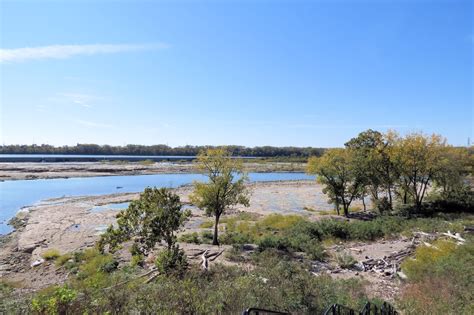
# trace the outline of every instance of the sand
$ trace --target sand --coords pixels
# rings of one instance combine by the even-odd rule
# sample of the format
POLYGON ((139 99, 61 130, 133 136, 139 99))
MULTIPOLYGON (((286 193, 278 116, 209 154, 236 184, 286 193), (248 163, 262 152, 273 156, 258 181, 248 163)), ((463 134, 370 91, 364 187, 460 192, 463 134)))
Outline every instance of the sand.
MULTIPOLYGON (((149 164, 137 162, 112 162, 66 162, 44 163, 0 163, 0 180, 50 179, 55 178, 89 177, 98 176, 131 175, 144 175, 166 173, 192 173, 198 171, 195 163, 189 162, 158 162, 149 164)), ((246 162, 244 165, 247 172, 286 172, 305 171, 305 163, 292 163, 274 162, 262 163, 246 162)))

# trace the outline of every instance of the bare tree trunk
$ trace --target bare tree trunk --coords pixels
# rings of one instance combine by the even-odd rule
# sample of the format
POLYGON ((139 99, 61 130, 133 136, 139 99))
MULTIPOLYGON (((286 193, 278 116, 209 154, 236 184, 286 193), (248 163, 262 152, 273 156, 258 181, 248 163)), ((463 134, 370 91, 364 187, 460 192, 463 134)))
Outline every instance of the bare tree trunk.
POLYGON ((362 196, 362 200, 364 211, 366 211, 366 209, 365 196, 362 196))
POLYGON ((215 220, 214 230, 213 239, 213 245, 219 245, 218 238, 218 225, 220 217, 220 215, 216 215, 215 220))
POLYGON ((389 183, 388 188, 389 201, 390 209, 393 209, 393 204, 392 197, 391 186, 389 183))

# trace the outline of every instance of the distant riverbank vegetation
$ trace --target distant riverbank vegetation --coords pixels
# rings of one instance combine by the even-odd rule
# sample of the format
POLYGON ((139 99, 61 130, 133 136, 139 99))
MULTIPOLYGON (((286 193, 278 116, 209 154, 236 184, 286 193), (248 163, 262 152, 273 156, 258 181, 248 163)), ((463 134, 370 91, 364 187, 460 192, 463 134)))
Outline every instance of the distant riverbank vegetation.
MULTIPOLYGON (((142 145, 135 145, 117 146, 90 144, 78 144, 74 146, 60 146, 58 147, 45 144, 40 145, 6 145, 0 146, 0 154, 62 154, 95 155, 129 155, 172 156, 196 156, 200 153, 207 150, 217 148, 214 146, 193 146, 189 145, 180 147, 172 147, 165 145, 152 145, 148 146, 142 145)), ((299 161, 297 158, 307 158, 311 156, 319 156, 324 152, 324 148, 306 147, 276 147, 270 146, 248 147, 233 145, 229 145, 224 148, 234 156, 269 157, 289 157, 294 158, 299 161)))
POLYGON ((366 198, 370 198, 376 209, 381 213, 394 210, 395 206, 419 213, 437 211, 450 212, 471 211, 474 204, 474 195, 470 182, 474 168, 474 156, 471 149, 447 145, 446 139, 439 135, 426 135, 422 133, 410 133, 403 137, 394 132, 382 133, 368 129, 346 142, 345 148, 327 149, 321 157, 311 157, 308 162, 307 172, 318 176, 318 180, 324 187, 323 191, 329 198, 330 202, 334 204, 338 214, 341 208, 345 216, 349 216, 349 210, 352 202, 359 199, 365 204, 366 198))

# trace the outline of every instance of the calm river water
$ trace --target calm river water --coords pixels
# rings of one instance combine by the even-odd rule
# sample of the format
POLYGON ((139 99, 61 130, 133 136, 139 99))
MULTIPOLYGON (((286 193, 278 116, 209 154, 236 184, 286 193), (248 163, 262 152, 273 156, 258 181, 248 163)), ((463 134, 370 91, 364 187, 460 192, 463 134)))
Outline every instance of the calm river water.
MULTIPOLYGON (((45 199, 67 196, 77 196, 132 192, 138 192, 142 191, 147 187, 177 187, 182 185, 189 184, 196 180, 205 181, 206 178, 200 174, 159 174, 155 175, 140 175, 96 177, 57 179, 21 180, 0 182, 0 234, 5 234, 13 230, 7 223, 17 212, 21 208, 25 206, 31 205, 45 199)), ((304 180, 309 179, 314 179, 314 176, 310 176, 303 173, 250 173, 249 176, 250 181, 304 180)))

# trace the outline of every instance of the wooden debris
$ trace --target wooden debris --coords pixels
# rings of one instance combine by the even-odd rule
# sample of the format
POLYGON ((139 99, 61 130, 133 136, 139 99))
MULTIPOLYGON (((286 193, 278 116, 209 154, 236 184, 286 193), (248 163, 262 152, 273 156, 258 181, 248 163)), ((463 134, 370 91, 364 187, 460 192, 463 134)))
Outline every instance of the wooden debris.
POLYGON ((465 239, 461 237, 459 233, 453 234, 449 231, 446 233, 441 233, 444 235, 455 239, 462 243, 464 243, 466 240, 465 239))

